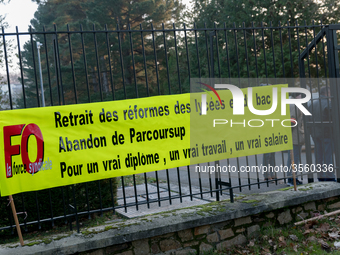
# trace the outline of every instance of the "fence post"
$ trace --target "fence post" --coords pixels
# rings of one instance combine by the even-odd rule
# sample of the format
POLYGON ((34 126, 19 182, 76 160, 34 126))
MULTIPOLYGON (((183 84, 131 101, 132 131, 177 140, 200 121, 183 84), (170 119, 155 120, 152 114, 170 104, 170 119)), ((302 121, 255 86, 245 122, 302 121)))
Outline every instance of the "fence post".
MULTIPOLYGON (((339 105, 340 93, 338 88, 339 80, 339 60, 338 56, 339 46, 337 42, 337 35, 336 31, 340 28, 336 26, 329 27, 329 25, 326 29, 327 46, 329 73, 330 80, 329 87, 330 88, 332 97, 331 104, 332 111, 331 112, 332 123, 331 124, 333 131, 333 139, 338 142, 340 138, 339 120, 338 115, 339 117, 339 105)), ((339 143, 335 142, 334 145, 334 153, 335 157, 333 163, 335 162, 336 168, 333 164, 333 168, 336 172, 337 182, 340 182, 340 170, 339 166, 340 148, 339 143)))
MULTIPOLYGON (((305 139, 305 145, 306 159, 306 163, 310 165, 312 164, 312 153, 310 137, 310 133, 308 129, 307 122, 308 121, 306 116, 304 114, 303 116, 304 127, 305 139)), ((301 81, 301 87, 306 89, 306 80, 305 71, 304 58, 300 56, 299 57, 299 70, 301 81)), ((313 174, 309 174, 308 177, 308 183, 310 183, 314 182, 314 179, 313 174)))
POLYGON ((64 104, 62 100, 62 89, 60 86, 60 80, 59 63, 59 58, 57 50, 57 35, 53 35, 52 44, 53 42, 53 50, 54 64, 55 68, 56 82, 58 94, 59 105, 60 105, 64 104))
MULTIPOLYGON (((216 33, 215 31, 211 31, 209 34, 210 40, 210 60, 211 66, 210 64, 211 69, 210 74, 210 78, 214 79, 214 53, 213 42, 215 35, 216 37, 216 33)), ((219 181, 218 176, 217 167, 219 163, 219 161, 215 161, 215 181, 216 197, 216 201, 220 201, 219 186, 219 181)))

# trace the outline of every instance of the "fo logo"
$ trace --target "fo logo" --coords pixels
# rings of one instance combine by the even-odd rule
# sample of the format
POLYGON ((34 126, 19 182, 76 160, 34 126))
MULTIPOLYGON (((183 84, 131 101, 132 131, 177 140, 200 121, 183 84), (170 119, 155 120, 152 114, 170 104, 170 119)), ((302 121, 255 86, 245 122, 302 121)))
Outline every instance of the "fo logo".
POLYGON ((26 124, 7 126, 3 127, 4 141, 5 160, 6 168, 6 177, 9 178, 13 176, 12 169, 12 156, 17 155, 21 155, 22 162, 25 170, 29 173, 33 174, 39 171, 39 168, 34 166, 40 165, 43 160, 44 148, 44 142, 41 130, 36 124, 31 123, 27 125, 26 124), (28 150, 28 141, 31 135, 35 136, 37 143, 37 156, 34 162, 30 161, 28 150), (21 143, 13 145, 11 143, 11 138, 14 136, 21 136, 21 143))

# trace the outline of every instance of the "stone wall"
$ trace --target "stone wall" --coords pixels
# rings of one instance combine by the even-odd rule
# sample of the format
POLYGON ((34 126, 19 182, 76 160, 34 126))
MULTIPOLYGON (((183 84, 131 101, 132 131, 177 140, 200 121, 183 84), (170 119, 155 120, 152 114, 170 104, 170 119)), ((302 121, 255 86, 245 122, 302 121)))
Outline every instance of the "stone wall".
POLYGON ((151 254, 198 254, 213 249, 221 249, 237 244, 243 244, 263 227, 276 226, 281 226, 314 216, 315 213, 340 209, 340 183, 315 183, 301 186, 298 191, 287 189, 245 196, 232 203, 228 201, 216 202, 201 206, 192 207, 123 221, 84 230, 79 234, 74 234, 68 237, 37 245, 12 248, 0 246, 0 254, 19 254, 23 255, 30 254, 76 254, 106 255, 111 254, 128 255, 151 254))
MULTIPOLYGON (((298 205, 257 214, 213 224, 206 225, 188 229, 136 241, 129 242, 122 245, 111 246, 104 249, 82 253, 89 255, 104 255, 108 254, 131 255, 154 254, 174 254, 178 255, 191 254, 201 254, 206 251, 214 249, 221 250, 232 245, 243 244, 260 230, 261 227, 277 226, 281 226, 306 219, 310 217, 314 217, 316 213, 324 213, 325 209, 329 212, 335 209, 340 209, 340 197, 331 197, 298 205)), ((242 203, 242 199, 238 202, 242 203)))

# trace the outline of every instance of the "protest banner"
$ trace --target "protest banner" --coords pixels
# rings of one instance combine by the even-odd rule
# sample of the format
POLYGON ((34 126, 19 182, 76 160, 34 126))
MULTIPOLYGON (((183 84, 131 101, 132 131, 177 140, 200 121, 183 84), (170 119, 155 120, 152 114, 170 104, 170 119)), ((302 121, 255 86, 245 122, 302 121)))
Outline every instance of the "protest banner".
MULTIPOLYGON (((210 98, 207 103, 207 115, 202 115, 201 93, 173 95, 105 102, 4 111, 0 114, 0 127, 3 131, 0 138, 1 163, 0 168, 0 188, 1 196, 103 179, 177 167, 233 157, 250 155, 292 149, 291 129, 282 125, 282 121, 289 118, 289 110, 286 116, 281 115, 280 106, 269 116, 256 116, 248 110, 247 91, 243 89, 245 97, 245 110, 243 116, 236 116, 232 114, 233 99, 230 91, 220 91, 222 106, 217 104, 215 98, 210 98), (227 125, 216 124, 215 118, 228 120, 227 125), (230 120, 241 123, 230 127, 230 120), (265 121, 265 125, 259 126, 259 119, 265 121), (266 119, 275 119, 275 121, 266 121, 266 119)), ((254 106, 258 109, 268 109, 272 95, 272 86, 253 89, 253 99, 265 102, 254 106)), ((274 85, 279 89, 283 85, 274 85)))

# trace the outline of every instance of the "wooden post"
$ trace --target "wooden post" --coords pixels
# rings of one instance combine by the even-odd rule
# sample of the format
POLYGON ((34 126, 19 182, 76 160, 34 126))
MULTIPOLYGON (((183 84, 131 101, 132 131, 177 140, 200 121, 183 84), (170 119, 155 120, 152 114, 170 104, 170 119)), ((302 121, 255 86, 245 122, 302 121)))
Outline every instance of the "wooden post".
POLYGON ((296 178, 295 172, 294 161, 294 157, 293 150, 291 150, 290 153, 291 158, 292 170, 293 181, 294 187, 294 191, 297 191, 296 178))
POLYGON ((12 195, 9 195, 9 198, 12 211, 16 226, 17 231, 19 238, 21 246, 25 245, 24 244, 23 238, 22 235, 21 230, 18 219, 15 206, 14 201, 12 195))
POLYGON ((300 225, 304 223, 308 223, 310 221, 321 219, 324 217, 331 216, 337 214, 339 214, 340 212, 340 210, 338 210, 328 213, 326 213, 326 214, 314 217, 309 219, 294 223, 294 225, 300 225))

